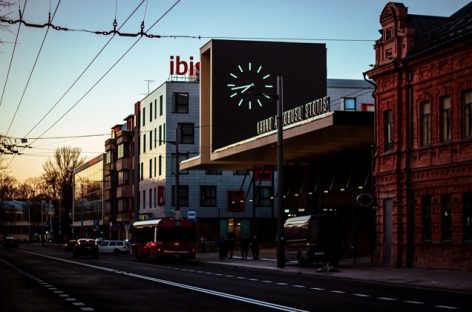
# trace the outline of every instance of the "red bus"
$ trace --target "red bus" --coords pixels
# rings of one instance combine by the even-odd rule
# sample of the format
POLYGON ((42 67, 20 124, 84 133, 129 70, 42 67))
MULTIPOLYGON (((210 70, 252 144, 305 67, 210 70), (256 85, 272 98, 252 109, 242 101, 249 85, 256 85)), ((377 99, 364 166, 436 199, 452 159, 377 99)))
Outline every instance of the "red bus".
POLYGON ((148 259, 174 258, 189 259, 194 259, 196 254, 196 235, 194 222, 182 219, 178 220, 171 218, 165 218, 161 219, 154 219, 134 222, 133 227, 135 242, 133 249, 134 254, 137 260, 148 259))

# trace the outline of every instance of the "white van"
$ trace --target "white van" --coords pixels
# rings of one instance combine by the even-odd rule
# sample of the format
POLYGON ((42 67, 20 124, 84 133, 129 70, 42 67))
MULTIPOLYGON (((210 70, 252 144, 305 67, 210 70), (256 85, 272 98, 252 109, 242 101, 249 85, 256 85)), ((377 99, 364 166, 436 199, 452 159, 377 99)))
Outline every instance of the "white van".
POLYGON ((113 254, 129 253, 129 246, 126 241, 120 240, 104 240, 98 245, 99 249, 99 252, 102 253, 115 253, 113 254))

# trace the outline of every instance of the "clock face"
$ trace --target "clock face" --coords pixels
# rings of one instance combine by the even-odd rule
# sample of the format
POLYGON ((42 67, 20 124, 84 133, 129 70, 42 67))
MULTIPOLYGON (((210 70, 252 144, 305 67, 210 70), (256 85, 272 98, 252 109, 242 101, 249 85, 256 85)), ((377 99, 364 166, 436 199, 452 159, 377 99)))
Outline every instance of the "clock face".
POLYGON ((273 82, 272 84, 273 78, 261 65, 249 62, 238 65, 233 71, 228 74, 228 81, 227 86, 229 93, 229 98, 231 102, 239 107, 251 110, 263 107, 274 95, 276 91, 273 82))

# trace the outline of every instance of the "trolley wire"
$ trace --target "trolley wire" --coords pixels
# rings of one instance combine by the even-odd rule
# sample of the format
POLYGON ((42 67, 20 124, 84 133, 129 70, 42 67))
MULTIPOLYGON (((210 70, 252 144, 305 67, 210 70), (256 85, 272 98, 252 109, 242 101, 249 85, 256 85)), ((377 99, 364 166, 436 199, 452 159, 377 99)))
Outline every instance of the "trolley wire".
MULTIPOLYGON (((7 136, 12 126, 20 107, 23 101, 24 96, 27 90, 32 76, 36 67, 39 58, 43 48, 49 31, 49 27, 48 26, 45 33, 41 44, 32 67, 28 78, 25 86, 22 93, 13 116, 10 122, 10 124, 5 134, 7 136)), ((62 0, 59 0, 52 16, 51 18, 51 13, 49 10, 49 22, 51 22, 54 18, 56 14, 60 4, 62 0)))
MULTIPOLYGON (((9 64, 5 81, 4 85, 0 99, 0 108, 3 102, 4 95, 8 82, 11 69, 15 53, 21 28, 21 24, 19 24, 18 27, 12 52, 9 64)), ((23 12, 25 11, 27 3, 27 0, 25 0, 23 7, 23 12)), ((19 13, 21 19, 22 17, 22 13, 21 8, 19 2, 19 13)), ((2 19, 3 21, 3 16, 2 19)))

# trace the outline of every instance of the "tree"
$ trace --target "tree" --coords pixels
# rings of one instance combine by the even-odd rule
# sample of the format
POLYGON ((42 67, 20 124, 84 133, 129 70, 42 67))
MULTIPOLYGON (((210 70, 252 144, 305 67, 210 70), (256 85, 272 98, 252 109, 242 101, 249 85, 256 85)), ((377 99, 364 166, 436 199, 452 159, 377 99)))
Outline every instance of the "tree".
POLYGON ((73 186, 72 182, 73 176, 73 170, 84 163, 85 159, 80 156, 81 149, 77 147, 61 147, 56 150, 52 159, 48 159, 43 165, 44 172, 42 176, 43 181, 46 183, 48 192, 56 203, 57 211, 57 224, 58 236, 56 236, 56 240, 62 240, 63 232, 66 236, 70 236, 70 220, 69 216, 72 209, 73 195, 73 186))

